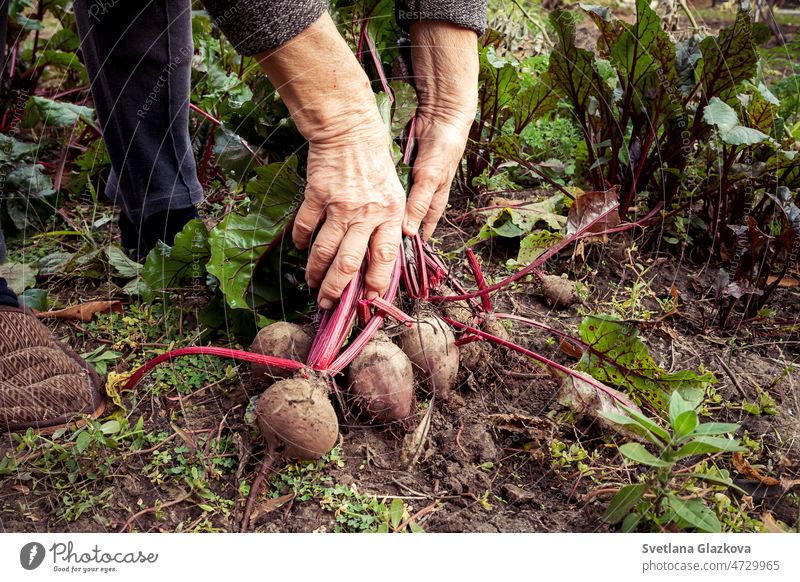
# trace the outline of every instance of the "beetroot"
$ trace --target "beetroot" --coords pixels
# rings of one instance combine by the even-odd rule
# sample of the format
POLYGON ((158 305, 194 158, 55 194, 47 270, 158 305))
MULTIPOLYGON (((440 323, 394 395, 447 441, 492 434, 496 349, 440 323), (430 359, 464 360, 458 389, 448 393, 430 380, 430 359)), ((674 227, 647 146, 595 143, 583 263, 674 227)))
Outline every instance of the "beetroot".
POLYGON ((256 419, 259 430, 266 440, 271 450, 278 452, 285 458, 310 459, 317 459, 328 453, 336 444, 338 437, 338 419, 328 396, 328 392, 324 383, 316 379, 292 378, 276 382, 263 393, 256 406, 256 419))
POLYGON ((385 337, 377 337, 368 343, 347 369, 347 383, 350 392, 357 404, 375 420, 381 422, 389 422, 403 420, 411 415, 414 402, 414 380, 411 362, 404 352, 385 337))
POLYGON ((447 324, 436 316, 428 315, 416 321, 397 338, 397 342, 416 368, 422 372, 424 383, 430 391, 442 395, 446 394, 454 385, 458 374, 459 364, 459 355, 453 332, 447 324))
MULTIPOLYGON (((306 362, 312 343, 312 337, 299 325, 280 321, 272 324, 260 330, 250 347, 250 351, 259 354, 289 359, 301 362, 306 362)), ((252 364, 252 375, 256 378, 274 377, 279 378, 289 378, 293 372, 259 364, 252 364)))
POLYGON ((575 284, 564 276, 560 277, 555 275, 543 275, 541 282, 542 295, 548 305, 557 309, 562 309, 567 308, 580 301, 575 284))

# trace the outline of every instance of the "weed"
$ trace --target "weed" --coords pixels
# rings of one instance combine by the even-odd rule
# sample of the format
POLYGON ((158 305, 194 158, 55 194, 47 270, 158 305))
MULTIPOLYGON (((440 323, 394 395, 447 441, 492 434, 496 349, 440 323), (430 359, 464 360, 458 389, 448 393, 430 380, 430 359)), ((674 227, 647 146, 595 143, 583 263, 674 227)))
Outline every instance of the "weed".
POLYGON ((664 429, 656 422, 629 407, 621 406, 627 414, 604 413, 605 417, 638 433, 657 449, 658 456, 652 455, 641 443, 629 442, 619 447, 620 453, 633 463, 649 467, 637 483, 623 486, 614 497, 603 517, 609 523, 622 523, 622 530, 628 532, 646 525, 661 530, 668 528, 691 529, 707 532, 720 532, 722 528, 719 518, 708 505, 707 497, 712 490, 720 487, 724 489, 735 487, 727 471, 719 469, 705 461, 683 468, 677 466, 678 462, 691 457, 712 453, 747 451, 737 440, 718 436, 737 431, 739 425, 724 423, 700 423, 697 412, 702 400, 687 401, 675 390, 669 402, 669 429, 664 429))

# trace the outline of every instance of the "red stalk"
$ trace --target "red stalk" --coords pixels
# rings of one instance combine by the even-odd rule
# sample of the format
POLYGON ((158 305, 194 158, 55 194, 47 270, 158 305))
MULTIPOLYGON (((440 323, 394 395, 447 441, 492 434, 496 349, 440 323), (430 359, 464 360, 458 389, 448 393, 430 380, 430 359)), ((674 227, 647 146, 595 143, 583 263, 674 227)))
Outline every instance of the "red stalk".
POLYGON ((424 257, 424 250, 422 240, 420 236, 417 234, 413 236, 413 241, 415 244, 415 249, 416 261, 419 272, 420 294, 420 298, 427 299, 429 296, 429 288, 427 266, 424 257))
POLYGON ((412 161, 412 154, 414 150, 416 121, 417 117, 415 113, 412 117, 409 124, 408 135, 406 142, 402 160, 405 165, 410 165, 412 161))
POLYGON ((596 233, 589 233, 588 230, 595 224, 604 218, 613 211, 617 209, 618 203, 608 209, 582 228, 571 235, 565 238, 545 251, 526 267, 520 271, 501 281, 490 286, 485 289, 459 295, 447 296, 436 296, 430 297, 430 301, 434 302, 455 301, 471 299, 477 297, 486 295, 491 292, 498 290, 520 279, 533 272, 540 266, 550 258, 568 246, 568 245, 585 236, 596 236, 596 233))
POLYGON ((357 311, 359 326, 363 328, 367 324, 371 318, 372 314, 369 308, 369 302, 363 300, 359 300, 357 307, 357 311))
POLYGON ((326 370, 336 357, 352 327, 355 322, 356 314, 356 305, 363 292, 363 273, 359 273, 346 287, 338 304, 328 318, 323 318, 323 322, 312 345, 312 349, 307 362, 309 366, 316 370, 326 370))
POLYGON ((215 132, 217 125, 211 131, 208 137, 199 169, 198 170, 198 179, 201 184, 205 186, 206 172, 212 156, 213 150, 215 132))
POLYGON ((189 108, 204 117, 216 126, 221 125, 221 121, 217 119, 208 113, 191 103, 190 102, 189 108))
POLYGON ((377 49, 370 35, 368 29, 365 34, 365 38, 374 64, 380 79, 383 90, 386 93, 390 103, 394 103, 394 96, 384 71, 382 63, 377 53, 377 49))
MULTIPOLYGON (((348 346, 330 366, 326 370, 332 375, 337 374, 350 364, 372 338, 383 323, 385 315, 378 310, 371 318, 360 334, 350 342, 348 346)), ((399 286, 401 267, 401 263, 398 259, 395 264, 393 275, 388 289, 384 296, 385 301, 390 303, 394 300, 399 286)))
MULTIPOLYGON (((424 243, 425 257, 426 264, 428 268, 434 271, 439 281, 436 286, 440 285, 442 280, 446 280, 457 292, 463 294, 467 293, 466 289, 460 283, 450 272, 449 268, 445 265, 439 257, 427 243, 424 243)), ((473 297, 468 300, 474 308, 479 309, 480 305, 479 301, 473 297)))
POLYGON ((192 355, 208 355, 251 362, 291 371, 301 370, 304 366, 302 363, 291 360, 269 356, 233 349, 213 347, 196 346, 173 350, 165 353, 151 360, 136 370, 132 376, 126 381, 124 389, 132 389, 141 379, 144 375, 163 362, 170 361, 178 357, 192 355))
MULTIPOLYGON (((479 264, 472 249, 467 247, 466 252, 468 261, 477 285, 480 290, 485 292, 487 288, 487 285, 479 264)), ((482 305, 484 311, 489 312, 493 312, 493 306, 487 293, 480 296, 482 305)))
POLYGON ((525 317, 511 314, 499 313, 495 313, 494 316, 498 319, 505 319, 522 323, 541 329, 570 342, 584 349, 593 349, 590 345, 584 342, 580 339, 547 325, 525 317))
POLYGON ((619 396, 613 393, 610 388, 597 381, 587 374, 579 374, 575 371, 523 347, 478 329, 461 323, 444 316, 441 316, 443 320, 457 328, 462 329, 473 335, 478 336, 488 341, 507 348, 527 356, 559 372, 572 377, 576 377, 585 382, 616 400, 628 406, 632 405, 631 401, 625 400, 620 400, 619 396))
POLYGON ((359 304, 374 306, 379 313, 390 316, 401 323, 409 323, 414 321, 413 318, 391 303, 380 297, 376 297, 373 299, 368 301, 364 300, 359 301, 359 304))
POLYGON ((420 291, 414 267, 414 261, 408 259, 413 259, 413 249, 406 244, 411 239, 404 237, 400 252, 402 273, 404 285, 408 294, 412 299, 416 299, 420 297, 420 291), (406 254, 408 251, 409 255, 406 254))

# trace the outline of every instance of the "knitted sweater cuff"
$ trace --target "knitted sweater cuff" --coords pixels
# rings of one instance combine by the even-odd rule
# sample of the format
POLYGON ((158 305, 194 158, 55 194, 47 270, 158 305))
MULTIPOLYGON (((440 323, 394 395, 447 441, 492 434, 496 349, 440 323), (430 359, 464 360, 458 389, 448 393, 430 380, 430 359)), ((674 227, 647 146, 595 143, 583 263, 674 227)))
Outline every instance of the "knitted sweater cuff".
POLYGON ((314 23, 328 8, 327 0, 236 0, 232 1, 220 0, 204 0, 205 6, 217 25, 240 54, 251 56, 276 47, 289 41, 314 23))
POLYGON ((397 0, 396 5, 397 20, 403 29, 407 30, 411 23, 426 20, 438 20, 447 21, 459 26, 473 30, 480 35, 486 30, 486 0, 397 0))

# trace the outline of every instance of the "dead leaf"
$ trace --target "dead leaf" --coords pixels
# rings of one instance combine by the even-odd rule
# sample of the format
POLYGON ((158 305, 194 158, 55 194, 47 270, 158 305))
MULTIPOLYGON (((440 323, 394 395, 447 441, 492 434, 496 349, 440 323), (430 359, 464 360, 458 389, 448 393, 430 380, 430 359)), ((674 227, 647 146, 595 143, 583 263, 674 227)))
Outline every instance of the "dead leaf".
POLYGON ((587 416, 597 421, 604 427, 624 435, 629 438, 642 442, 646 442, 644 438, 626 427, 613 422, 605 418, 601 413, 608 412, 614 412, 618 414, 626 414, 619 404, 622 404, 637 411, 641 412, 638 406, 625 394, 604 384, 584 373, 573 371, 573 375, 568 375, 563 378, 557 401, 580 415, 587 416))
POLYGON ((405 435, 400 455, 400 465, 407 469, 416 463, 422 452, 424 444, 427 438, 431 420, 434 400, 432 399, 426 412, 421 421, 414 431, 405 435))
POLYGON ((75 320, 85 322, 91 321, 95 314, 112 312, 122 314, 124 311, 123 306, 121 301, 116 300, 114 301, 92 301, 78 305, 59 310, 43 312, 36 312, 37 317, 44 319, 55 318, 53 319, 75 320))
MULTIPOLYGON (((778 287, 783 288, 795 288, 800 286, 800 280, 790 277, 783 277, 778 284, 778 287)), ((767 284, 772 285, 778 278, 777 276, 771 275, 767 277, 767 284)))
POLYGON ((530 416, 517 413, 497 413, 485 415, 485 420, 496 429, 507 432, 519 434, 523 434, 530 438, 539 439, 545 439, 550 437, 555 427, 554 423, 547 418, 530 416))
MULTIPOLYGON (((568 236, 582 229, 618 203, 618 186, 606 191, 590 191, 576 198, 568 214, 566 232, 568 236)), ((617 226, 621 223, 618 211, 615 209, 607 214, 605 218, 594 224, 587 232, 592 233, 599 233, 617 226)), ((604 243, 608 236, 604 235, 600 238, 604 243)))
POLYGON ((170 422, 170 426, 186 445, 189 450, 189 455, 194 455, 197 450, 197 445, 196 441, 192 435, 191 435, 173 422, 170 422))
POLYGON ((781 477, 780 484, 783 490, 787 491, 787 492, 800 487, 800 479, 789 479, 785 477, 781 477))
POLYGON ((259 518, 272 512, 278 509, 295 498, 295 493, 291 493, 275 498, 271 498, 262 503, 259 504, 254 508, 250 518, 250 523, 251 525, 257 522, 259 518))
POLYGON ((580 359, 583 355, 583 350, 567 340, 562 337, 559 344, 560 351, 565 354, 576 359, 580 359))
POLYGON ((775 519, 775 517, 770 513, 765 511, 761 516, 761 520, 767 532, 772 533, 790 533, 790 528, 785 524, 775 519))
POLYGON ((779 485, 781 483, 777 478, 762 475, 758 470, 751 466, 748 460, 744 458, 743 454, 739 452, 734 452, 732 455, 732 464, 736 471, 743 476, 756 480, 768 487, 779 485))

